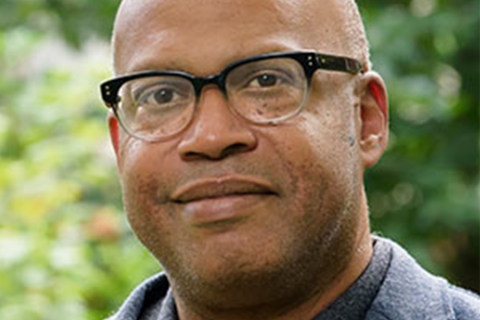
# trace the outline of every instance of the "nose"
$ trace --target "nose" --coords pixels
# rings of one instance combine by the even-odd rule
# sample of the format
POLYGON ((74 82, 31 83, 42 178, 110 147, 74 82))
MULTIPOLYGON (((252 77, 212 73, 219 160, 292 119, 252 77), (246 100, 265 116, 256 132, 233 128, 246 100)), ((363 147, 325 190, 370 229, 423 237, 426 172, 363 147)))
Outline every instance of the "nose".
POLYGON ((227 104, 226 99, 218 88, 212 87, 204 88, 198 103, 194 121, 183 135, 181 141, 178 146, 178 151, 182 159, 188 161, 198 159, 219 160, 235 154, 251 151, 257 146, 257 137, 248 123, 234 114, 227 104))

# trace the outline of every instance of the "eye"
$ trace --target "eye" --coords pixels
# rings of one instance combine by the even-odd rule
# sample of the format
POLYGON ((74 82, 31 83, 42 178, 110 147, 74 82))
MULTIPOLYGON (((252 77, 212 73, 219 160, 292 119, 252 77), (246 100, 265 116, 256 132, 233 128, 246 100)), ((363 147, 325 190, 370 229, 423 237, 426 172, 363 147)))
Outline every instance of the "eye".
POLYGON ((265 73, 258 76, 250 83, 252 86, 265 87, 270 87, 275 85, 279 83, 279 79, 276 75, 270 74, 265 73))
POLYGON ((179 81, 163 81, 159 82, 146 84, 141 86, 134 91, 134 97, 137 107, 160 110, 161 109, 167 109, 183 105, 191 100, 193 91, 188 83, 184 84, 179 81))
POLYGON ((163 104, 172 102, 178 95, 174 90, 166 88, 162 89, 160 89, 155 91, 151 94, 150 99, 153 99, 153 102, 159 104, 163 104))
POLYGON ((254 75, 249 78, 252 80, 247 81, 246 87, 253 88, 269 88, 284 84, 289 82, 288 77, 285 75, 279 74, 279 72, 270 71, 266 72, 264 71, 254 75))
POLYGON ((296 74, 287 68, 280 66, 275 66, 267 68, 258 68, 258 70, 246 70, 245 74, 238 73, 238 79, 231 79, 234 80, 240 80, 238 86, 244 89, 260 90, 275 89, 279 89, 282 87, 289 87, 295 84, 297 78, 296 74))
POLYGON ((172 88, 161 86, 156 86, 145 90, 138 95, 136 100, 138 105, 164 105, 173 103, 182 98, 178 91, 172 88))

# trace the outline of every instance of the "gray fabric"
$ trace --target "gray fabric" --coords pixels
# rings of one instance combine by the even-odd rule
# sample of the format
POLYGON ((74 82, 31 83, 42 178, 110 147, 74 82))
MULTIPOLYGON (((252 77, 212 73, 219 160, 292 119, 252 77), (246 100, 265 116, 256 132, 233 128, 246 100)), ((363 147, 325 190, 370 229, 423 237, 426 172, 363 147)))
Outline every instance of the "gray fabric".
MULTIPOLYGON (((377 251, 382 252, 390 252, 391 256, 390 262, 379 288, 373 285, 374 289, 378 291, 372 303, 366 301, 370 306, 365 317, 357 314, 357 318, 327 318, 329 319, 406 320, 480 320, 480 297, 475 294, 449 284, 446 280, 432 275, 423 270, 407 252, 392 241, 377 237, 373 262, 378 255, 377 251)), ((177 320, 175 305, 166 276, 162 273, 147 280, 134 291, 116 314, 108 320, 177 320)), ((357 313, 358 312, 354 297, 350 295, 349 291, 359 289, 358 286, 365 286, 361 279, 369 274, 368 269, 351 288, 328 308, 334 308, 337 303, 342 313, 350 313, 349 308, 343 309, 350 304, 357 313)), ((326 319, 322 313, 311 320, 321 320, 326 319)), ((367 282, 368 290, 372 290, 371 283, 375 283, 379 279, 367 282)), ((367 298, 362 297, 359 305, 364 306, 367 298)), ((369 267, 377 265, 373 263, 369 267)))
POLYGON ((160 273, 146 280, 133 291, 117 313, 105 320, 155 320, 159 319, 164 320, 176 320, 177 318, 173 300, 168 280, 164 273, 160 273), (153 306, 158 306, 158 308, 153 308, 153 306), (159 310, 161 314, 157 314, 159 310), (173 310, 171 309, 173 305, 173 310))
POLYGON ((430 274, 420 267, 412 257, 401 247, 389 240, 382 239, 393 248, 392 260, 384 282, 366 317, 367 320, 410 320, 414 319, 429 320, 480 320, 480 297, 473 293, 451 285, 444 279, 430 274))
POLYGON ((364 319, 383 282, 388 270, 392 256, 392 249, 386 242, 378 241, 375 237, 373 247, 373 256, 368 266, 353 285, 323 311, 311 320, 353 320, 364 319))
POLYGON ((171 290, 168 290, 167 295, 165 299, 157 301, 157 302, 148 308, 146 310, 139 318, 139 320, 178 320, 178 316, 173 295, 171 290))

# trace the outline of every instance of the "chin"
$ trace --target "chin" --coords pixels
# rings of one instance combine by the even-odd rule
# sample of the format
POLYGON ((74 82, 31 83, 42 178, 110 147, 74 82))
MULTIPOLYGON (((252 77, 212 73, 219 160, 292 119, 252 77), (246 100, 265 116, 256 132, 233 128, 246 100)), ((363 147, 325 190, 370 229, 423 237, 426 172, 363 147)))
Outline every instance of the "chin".
POLYGON ((235 261, 228 259, 214 265, 201 266, 200 270, 186 270, 182 271, 176 270, 169 274, 169 278, 174 279, 172 285, 177 294, 184 300, 197 302, 198 304, 220 309, 243 308, 285 299, 285 293, 290 291, 292 300, 299 295, 297 286, 292 286, 289 281, 282 281, 290 277, 288 268, 280 263, 271 263, 267 261, 256 259, 252 256, 248 258, 244 257, 235 261), (236 305, 231 304, 235 301, 236 305))

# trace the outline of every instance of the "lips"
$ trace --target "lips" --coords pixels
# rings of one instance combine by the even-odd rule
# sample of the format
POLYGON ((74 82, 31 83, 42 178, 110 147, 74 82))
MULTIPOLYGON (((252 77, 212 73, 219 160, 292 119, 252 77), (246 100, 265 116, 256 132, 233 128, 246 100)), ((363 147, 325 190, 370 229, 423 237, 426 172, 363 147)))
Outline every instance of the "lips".
POLYGON ((275 190, 275 188, 266 182, 259 179, 248 177, 228 176, 230 177, 200 179, 182 186, 175 190, 171 197, 171 200, 176 203, 184 204, 198 201, 236 196, 259 195, 274 195, 278 194, 275 190))
POLYGON ((261 217, 265 212, 269 212, 268 207, 272 205, 272 200, 280 193, 273 186, 264 180, 254 177, 239 175, 226 175, 219 177, 212 177, 197 179, 182 185, 175 190, 171 195, 170 199, 173 204, 176 204, 177 211, 181 220, 186 226, 192 227, 192 230, 200 230, 217 233, 218 232, 222 233, 229 230, 234 230, 248 221, 255 221, 254 217, 261 217))

